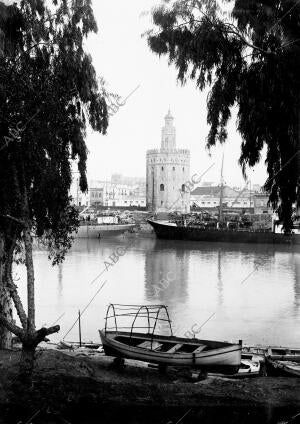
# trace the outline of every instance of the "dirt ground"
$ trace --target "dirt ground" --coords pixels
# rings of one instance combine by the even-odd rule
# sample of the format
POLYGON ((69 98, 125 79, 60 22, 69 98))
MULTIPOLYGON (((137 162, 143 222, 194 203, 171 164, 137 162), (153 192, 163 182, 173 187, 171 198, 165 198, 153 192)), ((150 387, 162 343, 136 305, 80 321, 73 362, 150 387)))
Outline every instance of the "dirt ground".
POLYGON ((115 367, 111 358, 94 350, 80 349, 73 351, 43 350, 38 351, 32 388, 25 390, 15 382, 20 351, 0 351, 0 424, 81 423, 152 423, 162 424, 213 423, 295 423, 300 422, 300 398, 300 378, 281 378, 261 377, 239 380, 209 378, 199 381, 194 381, 189 370, 177 370, 170 367, 164 375, 159 374, 158 370, 135 361, 127 361, 124 370, 115 367))

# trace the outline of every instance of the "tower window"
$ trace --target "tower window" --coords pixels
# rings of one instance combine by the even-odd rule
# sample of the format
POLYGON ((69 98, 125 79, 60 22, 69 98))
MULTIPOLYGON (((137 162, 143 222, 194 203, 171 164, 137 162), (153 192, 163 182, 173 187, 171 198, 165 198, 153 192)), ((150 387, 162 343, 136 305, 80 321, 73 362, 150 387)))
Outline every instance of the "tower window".
POLYGON ((160 184, 160 191, 164 191, 164 184, 160 184))
POLYGON ((183 184, 181 188, 181 191, 184 192, 185 192, 185 184, 183 184))
POLYGON ((164 167, 161 167, 161 170, 164 171, 164 167))
POLYGON ((161 205, 163 205, 163 201, 161 201, 161 205))
POLYGON ((184 166, 182 169, 184 173, 184 166))
POLYGON ((175 167, 173 167, 173 171, 175 171, 175 167))

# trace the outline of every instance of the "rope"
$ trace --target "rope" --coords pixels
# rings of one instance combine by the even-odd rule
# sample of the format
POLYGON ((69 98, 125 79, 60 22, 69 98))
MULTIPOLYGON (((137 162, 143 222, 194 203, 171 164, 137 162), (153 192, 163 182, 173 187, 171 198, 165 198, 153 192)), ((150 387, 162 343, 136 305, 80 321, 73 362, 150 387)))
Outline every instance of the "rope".
MULTIPOLYGON (((102 289, 107 282, 107 280, 106 280, 97 291, 95 294, 89 302, 85 307, 81 313, 81 317, 82 317, 84 313, 88 308, 92 302, 98 294, 102 289)), ((71 331, 74 327, 78 321, 79 319, 79 317, 77 317, 77 318, 71 327, 65 335, 64 334, 63 341, 66 337, 71 331)))

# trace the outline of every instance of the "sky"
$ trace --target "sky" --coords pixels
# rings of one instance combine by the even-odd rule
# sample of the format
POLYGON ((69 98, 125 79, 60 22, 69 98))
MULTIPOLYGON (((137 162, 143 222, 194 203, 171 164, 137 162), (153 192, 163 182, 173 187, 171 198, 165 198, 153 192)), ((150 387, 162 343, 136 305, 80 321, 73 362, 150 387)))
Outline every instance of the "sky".
MULTIPOLYGON (((93 7, 98 26, 98 34, 90 36, 86 43, 86 49, 92 55, 97 74, 104 78, 110 91, 115 92, 125 99, 138 85, 139 87, 127 100, 117 113, 111 117, 107 135, 103 136, 89 131, 87 141, 89 151, 88 172, 89 177, 95 179, 109 179, 112 173, 120 173, 127 176, 145 176, 146 168, 146 150, 160 147, 161 128, 164 124, 164 118, 169 108, 173 114, 177 137, 177 147, 191 149, 191 175, 204 173, 213 163, 215 165, 203 176, 203 180, 219 182, 222 157, 224 151, 224 182, 234 186, 241 186, 245 184, 238 162, 241 139, 236 130, 236 110, 228 126, 229 135, 227 145, 211 148, 210 155, 205 146, 205 140, 209 130, 206 120, 206 99, 208 92, 200 92, 192 81, 183 86, 177 81, 174 65, 169 66, 166 57, 159 57, 151 52, 146 39, 140 35, 152 27, 151 17, 150 10, 159 3, 154 0, 116 0, 112 2, 107 0, 93 0, 93 7)), ((263 157, 261 163, 247 173, 252 184, 263 184, 267 177, 263 157)))
MULTIPOLYGON (((88 179, 110 179, 111 174, 118 173, 128 176, 144 177, 146 172, 146 150, 160 147, 161 129, 164 124, 164 118, 169 108, 174 117, 177 136, 177 147, 190 149, 191 155, 191 175, 196 174, 201 175, 210 167, 209 171, 204 176, 202 180, 220 182, 222 155, 224 151, 224 182, 233 186, 244 186, 245 182, 238 161, 240 150, 241 139, 236 130, 236 111, 233 111, 233 116, 228 126, 228 140, 226 145, 214 147, 209 153, 205 146, 205 140, 209 130, 206 120, 206 100, 208 91, 200 92, 196 87, 194 82, 189 82, 183 87, 177 80, 174 65, 169 65, 166 57, 159 57, 150 51, 146 38, 141 36, 144 32, 152 27, 150 11, 160 0, 131 0, 126 2, 122 0, 93 0, 94 13, 98 26, 98 33, 90 35, 85 44, 86 51, 90 53, 98 76, 104 78, 108 89, 125 99, 132 91, 136 89, 116 114, 111 117, 106 135, 96 133, 89 129, 86 141, 89 152, 88 161, 88 179)), ((247 176, 253 184, 263 184, 267 177, 263 156, 259 165, 248 171, 247 176)), ((13 0, 4 0, 9 4, 13 0)))

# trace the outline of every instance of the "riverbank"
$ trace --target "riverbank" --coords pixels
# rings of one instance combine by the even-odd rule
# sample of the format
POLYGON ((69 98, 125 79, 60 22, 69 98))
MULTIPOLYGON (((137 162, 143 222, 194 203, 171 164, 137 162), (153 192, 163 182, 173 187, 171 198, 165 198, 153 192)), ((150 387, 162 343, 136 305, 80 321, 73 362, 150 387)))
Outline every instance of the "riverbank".
POLYGON ((116 369, 111 358, 99 352, 87 349, 79 349, 75 351, 38 350, 33 386, 28 392, 18 388, 11 389, 11 383, 15 378, 20 351, 0 351, 0 408, 1 412, 0 423, 4 424, 29 422, 33 424, 46 423, 94 423, 98 422, 105 423, 177 423, 182 418, 181 423, 216 423, 220 421, 231 423, 272 423, 287 422, 300 411, 300 379, 292 378, 276 378, 264 377, 240 380, 210 378, 197 382, 193 382, 189 371, 170 368, 165 375, 160 375, 157 370, 138 362, 128 361, 124 369, 116 369))

